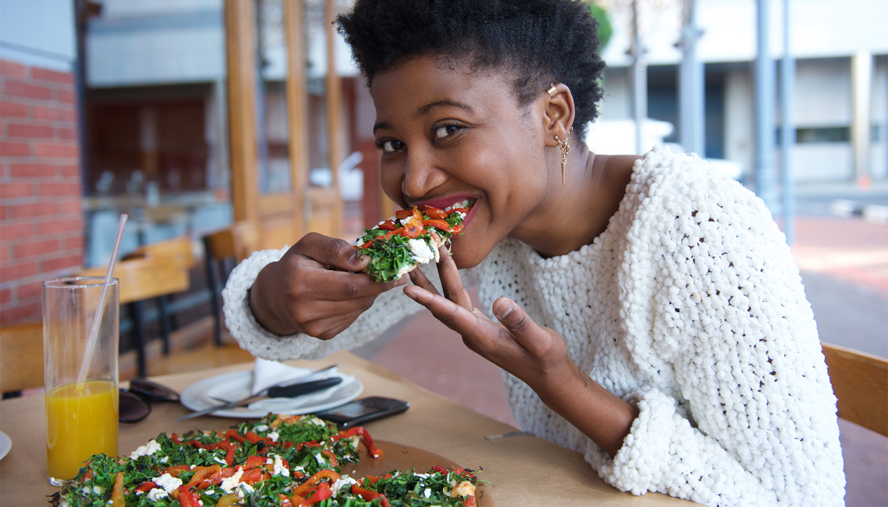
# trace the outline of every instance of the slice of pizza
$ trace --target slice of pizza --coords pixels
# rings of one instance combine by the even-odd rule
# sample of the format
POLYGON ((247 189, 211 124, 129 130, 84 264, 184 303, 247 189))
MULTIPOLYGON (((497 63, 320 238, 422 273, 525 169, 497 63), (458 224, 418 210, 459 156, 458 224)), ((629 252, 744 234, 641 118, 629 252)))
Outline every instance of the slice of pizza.
POLYGON ((371 258, 366 271, 378 284, 394 280, 411 271, 420 264, 439 260, 438 247, 449 242, 450 238, 462 231, 462 223, 466 216, 472 203, 469 199, 443 209, 425 206, 421 212, 417 206, 410 210, 398 210, 395 217, 365 231, 353 245, 371 258))
POLYGON ((75 479, 66 482, 50 501, 54 506, 83 507, 99 505, 157 507, 293 507, 311 505, 322 507, 358 507, 415 506, 468 507, 476 505, 475 490, 479 482, 470 471, 461 468, 445 469, 437 465, 426 473, 393 470, 381 477, 352 478, 341 473, 343 464, 360 462, 357 446, 362 442, 370 456, 378 459, 383 454, 364 427, 356 427, 341 431, 333 424, 312 416, 270 414, 261 420, 240 423, 225 431, 191 431, 182 435, 162 433, 126 457, 95 455, 88 459, 75 479))

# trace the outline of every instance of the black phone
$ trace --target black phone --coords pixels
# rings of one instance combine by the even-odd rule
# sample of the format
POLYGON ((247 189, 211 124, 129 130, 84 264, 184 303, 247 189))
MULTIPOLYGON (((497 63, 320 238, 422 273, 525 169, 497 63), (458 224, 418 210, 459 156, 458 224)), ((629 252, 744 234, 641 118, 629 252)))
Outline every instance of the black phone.
POLYGON ((368 397, 352 401, 328 411, 314 414, 319 418, 336 423, 341 430, 406 411, 410 407, 409 403, 401 400, 383 397, 368 397))

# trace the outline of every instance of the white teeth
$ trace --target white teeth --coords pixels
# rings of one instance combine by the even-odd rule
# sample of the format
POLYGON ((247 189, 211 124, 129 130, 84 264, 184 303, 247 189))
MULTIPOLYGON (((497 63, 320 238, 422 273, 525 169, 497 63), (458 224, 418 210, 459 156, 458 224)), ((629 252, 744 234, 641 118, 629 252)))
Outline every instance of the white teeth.
POLYGON ((471 199, 467 199, 460 202, 456 203, 455 203, 445 208, 444 211, 450 211, 453 209, 461 208, 465 208, 469 207, 472 203, 471 199))

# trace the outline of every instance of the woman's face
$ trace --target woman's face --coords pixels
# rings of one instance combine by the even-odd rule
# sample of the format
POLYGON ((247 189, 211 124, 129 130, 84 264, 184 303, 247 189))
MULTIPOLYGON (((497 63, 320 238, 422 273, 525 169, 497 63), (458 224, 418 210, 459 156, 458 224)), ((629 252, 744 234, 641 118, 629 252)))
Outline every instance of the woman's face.
MULTIPOLYGON (((545 157, 543 106, 540 100, 519 108, 510 79, 496 72, 471 72, 467 66, 449 65, 430 57, 416 57, 375 76, 370 89, 378 112, 374 130, 377 146, 381 151, 381 182, 387 195, 404 208, 427 205, 443 208, 468 200, 474 203, 464 222, 463 234, 454 237, 451 248, 455 261, 461 269, 479 264, 501 239, 520 230, 525 219, 534 213, 544 199, 549 181, 545 157)), ((539 223, 537 219, 525 223, 539 223)))

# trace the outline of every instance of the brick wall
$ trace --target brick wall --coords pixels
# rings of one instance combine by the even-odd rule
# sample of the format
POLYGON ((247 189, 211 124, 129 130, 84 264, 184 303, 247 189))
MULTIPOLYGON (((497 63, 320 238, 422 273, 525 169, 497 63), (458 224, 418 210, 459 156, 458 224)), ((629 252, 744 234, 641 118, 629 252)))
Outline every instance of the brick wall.
POLYGON ((31 66, 0 59, 0 324, 39 319, 41 303, 41 284, 43 280, 70 273, 83 265, 84 233, 75 87, 73 74, 31 66))

